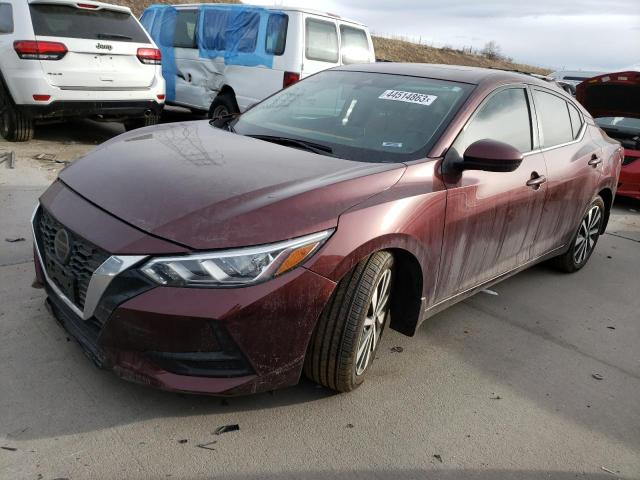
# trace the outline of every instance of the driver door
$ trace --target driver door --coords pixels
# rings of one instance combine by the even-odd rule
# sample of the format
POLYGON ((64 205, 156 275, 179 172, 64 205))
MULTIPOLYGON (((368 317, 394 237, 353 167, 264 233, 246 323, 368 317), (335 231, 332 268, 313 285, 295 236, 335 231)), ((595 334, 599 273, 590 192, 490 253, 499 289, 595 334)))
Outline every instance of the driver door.
POLYGON ((447 192, 446 216, 439 277, 436 292, 436 302, 442 301, 489 281, 530 261, 543 210, 547 188, 546 180, 547 170, 543 155, 533 150, 538 146, 533 127, 529 95, 526 86, 508 87, 497 89, 485 99, 447 153, 444 163, 459 161, 468 146, 481 139, 492 139, 507 143, 519 149, 524 155, 524 160, 514 172, 491 172, 471 170, 444 176, 447 192))

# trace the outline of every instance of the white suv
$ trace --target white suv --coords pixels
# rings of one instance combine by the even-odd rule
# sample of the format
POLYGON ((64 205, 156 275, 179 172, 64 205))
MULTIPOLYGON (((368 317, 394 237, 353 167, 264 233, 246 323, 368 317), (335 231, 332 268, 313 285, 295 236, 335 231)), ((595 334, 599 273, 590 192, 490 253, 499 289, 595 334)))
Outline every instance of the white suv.
POLYGON ((157 123, 165 101, 165 84, 161 74, 161 53, 128 8, 86 0, 0 0, 0 134, 9 141, 26 141, 32 138, 34 121, 55 120, 73 117, 89 117, 105 120, 123 121, 127 129, 157 123))

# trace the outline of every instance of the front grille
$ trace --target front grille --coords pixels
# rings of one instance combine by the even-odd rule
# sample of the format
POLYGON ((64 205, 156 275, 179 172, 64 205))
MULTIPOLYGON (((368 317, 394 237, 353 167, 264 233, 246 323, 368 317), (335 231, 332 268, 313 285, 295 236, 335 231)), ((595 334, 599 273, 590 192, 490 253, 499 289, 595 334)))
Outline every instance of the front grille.
POLYGON ((635 157, 627 155, 628 156, 625 156, 622 162, 623 167, 625 165, 631 164, 631 163, 639 158, 640 158, 640 157, 635 157))
POLYGON ((109 254, 71 231, 67 230, 70 252, 67 258, 61 261, 56 254, 55 245, 56 234, 65 227, 41 207, 35 220, 35 229, 37 242, 47 275, 65 295, 70 300, 81 310, 83 309, 90 280, 95 270, 105 261, 109 258, 109 254))

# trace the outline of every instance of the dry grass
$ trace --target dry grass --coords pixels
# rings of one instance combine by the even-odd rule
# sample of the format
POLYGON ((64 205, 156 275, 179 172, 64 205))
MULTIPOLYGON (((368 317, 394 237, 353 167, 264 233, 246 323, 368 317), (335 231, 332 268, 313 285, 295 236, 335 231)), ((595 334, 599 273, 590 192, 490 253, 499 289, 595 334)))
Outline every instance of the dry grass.
MULTIPOLYGON (((199 0, 172 0, 168 1, 156 0, 104 0, 110 3, 129 7, 138 18, 145 9, 152 4, 164 3, 171 4, 198 3, 199 0)), ((241 3, 240 0, 206 0, 207 3, 241 3)))
POLYGON ((401 40, 391 39, 373 36, 373 41, 377 58, 396 62, 429 63, 460 65, 483 67, 490 67, 524 71, 541 74, 547 74, 551 71, 543 68, 527 65, 513 63, 506 60, 489 59, 483 56, 466 53, 459 50, 448 48, 437 48, 401 40))

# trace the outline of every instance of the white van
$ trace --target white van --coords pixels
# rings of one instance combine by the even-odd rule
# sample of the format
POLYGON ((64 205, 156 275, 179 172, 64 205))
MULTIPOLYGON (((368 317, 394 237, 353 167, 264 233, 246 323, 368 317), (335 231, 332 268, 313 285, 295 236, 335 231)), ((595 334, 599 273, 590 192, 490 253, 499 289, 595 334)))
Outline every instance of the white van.
POLYGON ((375 56, 369 31, 366 26, 331 14, 290 7, 262 7, 243 4, 192 4, 188 5, 153 5, 144 11, 141 22, 162 51, 162 66, 167 88, 167 103, 207 112, 211 118, 243 111, 253 104, 304 77, 325 69, 344 64, 375 62, 375 56))

